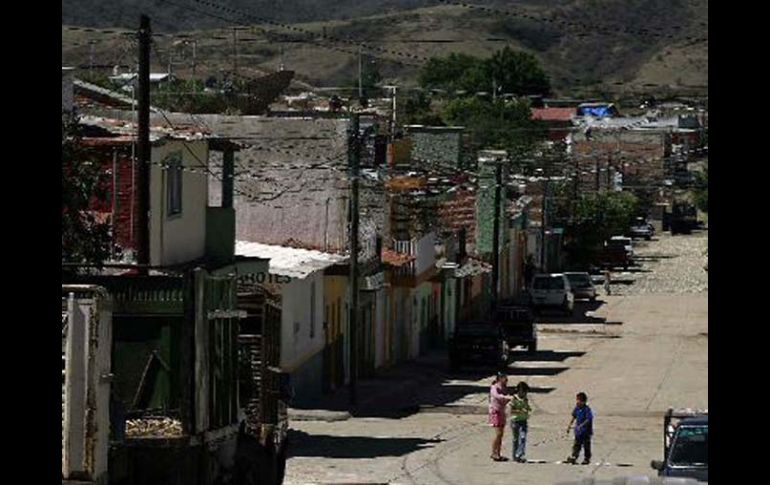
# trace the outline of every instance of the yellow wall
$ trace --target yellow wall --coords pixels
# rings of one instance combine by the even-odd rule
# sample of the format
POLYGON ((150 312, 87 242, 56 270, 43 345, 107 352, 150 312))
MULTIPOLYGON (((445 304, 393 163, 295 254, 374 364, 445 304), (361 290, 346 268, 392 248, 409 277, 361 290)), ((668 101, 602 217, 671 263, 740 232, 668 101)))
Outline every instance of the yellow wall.
POLYGON ((343 276, 324 276, 324 319, 328 326, 327 337, 327 344, 336 340, 340 335, 344 334, 345 322, 347 318, 345 307, 348 287, 347 282, 347 278, 343 276))

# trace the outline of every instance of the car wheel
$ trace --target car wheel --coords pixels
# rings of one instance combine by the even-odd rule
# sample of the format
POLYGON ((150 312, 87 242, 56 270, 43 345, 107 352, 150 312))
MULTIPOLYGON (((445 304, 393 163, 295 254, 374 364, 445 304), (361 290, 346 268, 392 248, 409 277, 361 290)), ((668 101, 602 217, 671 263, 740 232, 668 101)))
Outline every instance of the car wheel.
POLYGON ((590 302, 595 302, 597 298, 596 296, 592 296, 589 298, 590 302))
POLYGON ((527 346, 527 351, 529 354, 533 354, 537 352, 537 343, 536 341, 531 343, 527 346))

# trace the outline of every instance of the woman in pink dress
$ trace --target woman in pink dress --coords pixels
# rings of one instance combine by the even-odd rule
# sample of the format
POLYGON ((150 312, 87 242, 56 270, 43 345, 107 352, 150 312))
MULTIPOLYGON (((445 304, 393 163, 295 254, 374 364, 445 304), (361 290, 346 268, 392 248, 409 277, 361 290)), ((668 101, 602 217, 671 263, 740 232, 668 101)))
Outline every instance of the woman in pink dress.
POLYGON ((494 428, 494 436, 492 444, 492 452, 491 459, 495 461, 505 461, 508 459, 501 456, 501 446, 506 422, 505 405, 513 398, 505 394, 505 390, 507 382, 507 375, 501 372, 496 375, 496 377, 490 388, 489 407, 489 424, 494 428))

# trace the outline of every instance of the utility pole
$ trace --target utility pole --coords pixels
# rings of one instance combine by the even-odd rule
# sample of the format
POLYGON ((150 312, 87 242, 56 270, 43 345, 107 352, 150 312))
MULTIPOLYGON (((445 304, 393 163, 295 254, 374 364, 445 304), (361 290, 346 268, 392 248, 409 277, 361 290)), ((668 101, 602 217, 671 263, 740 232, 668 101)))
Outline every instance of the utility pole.
POLYGON ((192 47, 192 73, 193 79, 196 75, 197 58, 196 56, 197 40, 192 40, 190 41, 186 41, 185 44, 190 44, 192 47))
POLYGON ((391 137, 392 142, 395 140, 395 136, 397 124, 397 86, 394 85, 392 88, 393 92, 392 109, 392 118, 391 137))
POLYGON ((546 218, 548 207, 549 185, 550 180, 549 176, 546 176, 543 195, 541 215, 541 240, 540 263, 541 271, 545 273, 546 247, 546 226, 547 218, 546 218))
POLYGON ((500 221, 501 203, 502 181, 502 161, 496 161, 495 172, 494 214, 493 227, 493 254, 492 283, 492 302, 491 309, 493 313, 497 307, 498 297, 498 288, 500 276, 500 221))
MULTIPOLYGON (((137 152, 139 160, 137 191, 138 195, 138 202, 137 261, 140 265, 149 265, 150 261, 149 215, 150 207, 150 191, 149 193, 151 150, 149 137, 150 107, 150 57, 151 35, 150 18, 146 15, 141 15, 138 37, 139 53, 138 88, 138 111, 137 152)), ((146 268, 140 268, 140 274, 146 274, 146 268)))
POLYGON ((363 88, 362 84, 363 68, 362 51, 362 47, 363 46, 359 45, 358 58, 358 82, 359 100, 363 99, 363 88))
POLYGON ((595 163, 595 169, 596 173, 595 178, 595 185, 596 193, 598 194, 600 190, 600 164, 598 156, 595 163))
POLYGON ((237 75, 238 71, 237 59, 238 57, 237 42, 237 27, 233 27, 233 71, 234 75, 237 75))
POLYGON ((89 74, 93 75, 93 73, 95 61, 94 51, 95 41, 93 41, 93 40, 89 42, 89 74))
POLYGON ((351 300, 349 321, 350 325, 350 356, 349 360, 350 374, 350 388, 349 397, 351 406, 355 406, 357 402, 357 378, 358 356, 357 333, 359 305, 358 284, 358 263, 357 259, 359 248, 358 236, 359 226, 359 183, 360 161, 360 150, 359 117, 358 113, 352 113, 350 122, 349 145, 348 152, 351 184, 350 211, 350 236, 350 276, 351 300))

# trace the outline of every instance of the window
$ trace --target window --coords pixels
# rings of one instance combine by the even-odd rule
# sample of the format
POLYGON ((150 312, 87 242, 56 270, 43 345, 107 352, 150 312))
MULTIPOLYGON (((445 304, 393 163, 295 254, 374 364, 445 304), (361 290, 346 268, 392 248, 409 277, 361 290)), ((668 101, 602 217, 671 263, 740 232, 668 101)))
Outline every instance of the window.
POLYGON ((183 169, 181 153, 179 152, 171 155, 166 158, 163 164, 166 168, 166 176, 167 216, 173 216, 178 215, 182 213, 182 191, 183 169))

